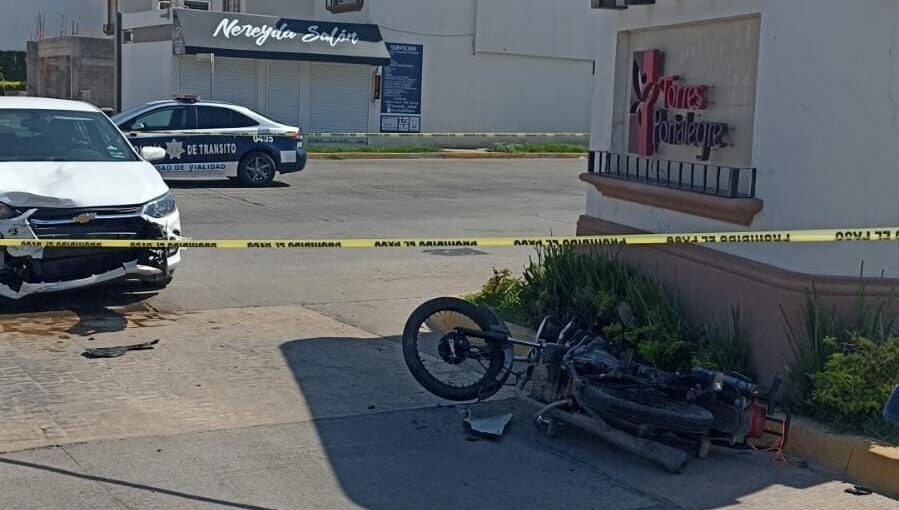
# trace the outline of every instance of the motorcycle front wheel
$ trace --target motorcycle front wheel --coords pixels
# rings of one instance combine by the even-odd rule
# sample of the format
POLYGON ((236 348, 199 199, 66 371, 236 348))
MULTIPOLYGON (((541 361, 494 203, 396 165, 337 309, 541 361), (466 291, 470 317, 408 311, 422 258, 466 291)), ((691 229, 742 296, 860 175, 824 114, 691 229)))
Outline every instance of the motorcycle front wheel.
POLYGON ((445 297, 431 300, 419 306, 410 316, 405 326, 403 336, 403 353, 406 364, 414 378, 429 392, 446 400, 465 401, 487 398, 499 391, 509 376, 509 369, 512 361, 510 349, 501 342, 473 337, 463 333, 458 328, 488 331, 494 320, 489 312, 461 299, 445 297))

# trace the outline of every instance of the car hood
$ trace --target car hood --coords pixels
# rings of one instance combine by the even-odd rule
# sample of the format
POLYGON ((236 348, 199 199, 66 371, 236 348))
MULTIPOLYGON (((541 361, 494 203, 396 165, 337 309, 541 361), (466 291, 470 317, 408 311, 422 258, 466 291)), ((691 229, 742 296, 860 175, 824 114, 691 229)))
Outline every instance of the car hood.
POLYGON ((152 165, 144 161, 126 162, 0 162, 0 202, 19 208, 44 207, 56 208, 95 207, 134 205, 145 203, 167 192, 168 188, 152 165))

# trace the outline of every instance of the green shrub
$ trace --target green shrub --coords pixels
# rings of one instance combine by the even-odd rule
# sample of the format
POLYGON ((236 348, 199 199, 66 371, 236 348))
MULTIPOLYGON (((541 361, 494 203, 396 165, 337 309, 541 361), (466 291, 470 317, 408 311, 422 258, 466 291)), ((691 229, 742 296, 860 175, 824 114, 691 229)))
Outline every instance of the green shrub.
POLYGON ((735 307, 731 309, 730 317, 714 327, 705 326, 703 336, 694 363, 705 368, 727 372, 735 372, 751 378, 755 377, 756 372, 753 365, 750 346, 745 325, 743 322, 739 308, 735 307))
POLYGON ((0 80, 0 90, 13 91, 22 91, 26 90, 26 82, 22 81, 4 81, 0 80))
POLYGON ((574 320, 583 326, 604 334, 612 345, 624 349, 633 349, 638 358, 661 368, 672 369, 688 369, 696 347, 696 342, 681 314, 677 301, 661 286, 616 258, 601 253, 576 251, 570 247, 552 245, 541 248, 524 271, 519 298, 532 323, 547 315, 552 315, 562 321, 574 320), (624 303, 629 313, 625 319, 619 311, 624 303))
POLYGON ((520 297, 522 286, 521 280, 512 276, 511 271, 507 269, 499 270, 493 269, 494 274, 484 285, 479 293, 465 297, 472 303, 492 307, 503 320, 523 325, 532 326, 531 318, 527 314, 520 297))
POLYGON ((883 408, 895 384, 899 383, 899 338, 894 337, 878 342, 862 337, 857 337, 848 345, 837 345, 835 339, 828 339, 829 348, 835 351, 826 361, 820 371, 811 375, 811 402, 815 407, 815 416, 843 429, 899 440, 899 426, 888 423, 882 415, 883 408))
POLYGON ((785 395, 786 402, 792 410, 820 419, 840 430, 863 433, 899 442, 899 430, 882 418, 881 412, 891 389, 899 380, 899 341, 893 336, 895 320, 889 312, 891 299, 869 300, 861 286, 854 315, 847 320, 840 317, 835 307, 825 308, 813 286, 807 297, 806 305, 802 315, 803 328, 795 328, 784 312, 788 340, 793 356, 787 367, 789 377, 785 395))

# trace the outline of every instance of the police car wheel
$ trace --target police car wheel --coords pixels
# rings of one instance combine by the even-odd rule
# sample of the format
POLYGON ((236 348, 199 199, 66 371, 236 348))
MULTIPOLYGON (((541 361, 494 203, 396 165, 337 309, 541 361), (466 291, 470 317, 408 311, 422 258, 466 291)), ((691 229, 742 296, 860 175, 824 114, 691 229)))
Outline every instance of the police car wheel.
POLYGON ((268 154, 261 152, 253 152, 245 157, 241 162, 238 171, 238 177, 241 183, 250 186, 264 186, 269 184, 274 180, 276 172, 276 163, 268 154))

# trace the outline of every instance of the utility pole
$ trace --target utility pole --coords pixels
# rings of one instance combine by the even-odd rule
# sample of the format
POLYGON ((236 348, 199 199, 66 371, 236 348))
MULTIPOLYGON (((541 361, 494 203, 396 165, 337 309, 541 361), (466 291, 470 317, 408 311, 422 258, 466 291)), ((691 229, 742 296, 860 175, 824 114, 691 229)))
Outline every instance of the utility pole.
POLYGON ((122 16, 119 7, 119 0, 107 0, 107 22, 104 26, 104 34, 114 36, 114 60, 115 76, 114 80, 115 96, 115 108, 116 112, 121 111, 122 101, 122 58, 121 54, 122 38, 122 16))

